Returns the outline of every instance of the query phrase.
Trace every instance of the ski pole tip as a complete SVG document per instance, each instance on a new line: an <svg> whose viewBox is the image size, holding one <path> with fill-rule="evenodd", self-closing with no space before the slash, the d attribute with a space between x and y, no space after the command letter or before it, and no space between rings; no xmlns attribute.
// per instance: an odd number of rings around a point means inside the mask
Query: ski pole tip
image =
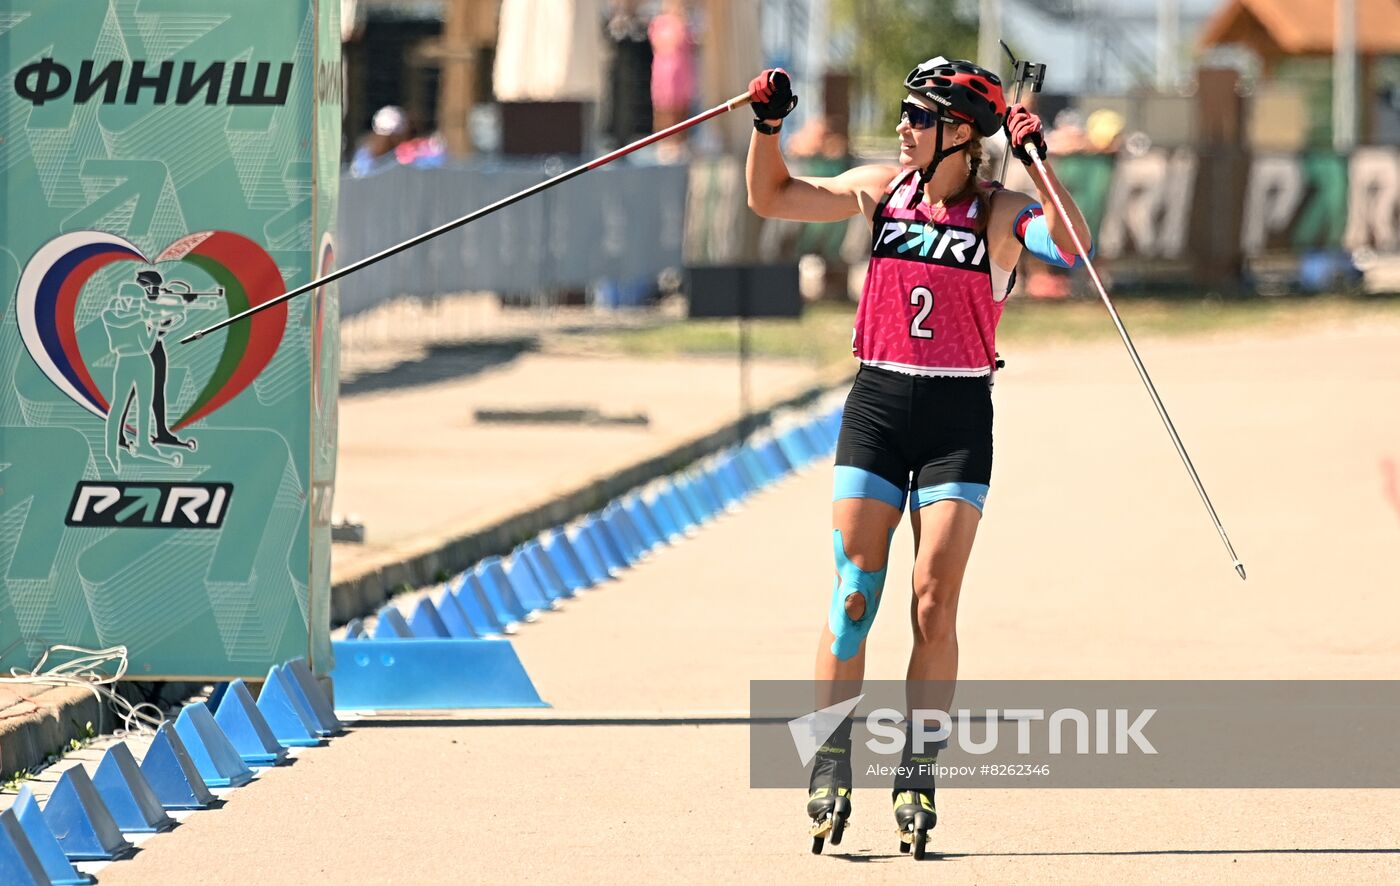
<svg viewBox="0 0 1400 886"><path fill-rule="evenodd" d="M1244 566L1241 561L1235 560L1233 565L1242 580L1247 580L1246 571Z"/></svg>

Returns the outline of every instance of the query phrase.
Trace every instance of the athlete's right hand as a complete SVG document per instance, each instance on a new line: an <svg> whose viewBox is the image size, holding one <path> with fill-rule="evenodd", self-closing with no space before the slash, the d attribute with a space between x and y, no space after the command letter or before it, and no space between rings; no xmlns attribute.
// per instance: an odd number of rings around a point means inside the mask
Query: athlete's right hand
<svg viewBox="0 0 1400 886"><path fill-rule="evenodd" d="M787 72L780 68L765 70L751 81L749 87L750 103L756 118L760 120L776 120L784 118L796 107L798 100L791 87L791 80Z"/></svg>

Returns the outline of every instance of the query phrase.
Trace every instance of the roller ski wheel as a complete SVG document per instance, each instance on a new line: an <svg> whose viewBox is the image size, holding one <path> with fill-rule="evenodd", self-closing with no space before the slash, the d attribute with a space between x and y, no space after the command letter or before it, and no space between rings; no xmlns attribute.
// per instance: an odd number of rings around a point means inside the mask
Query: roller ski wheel
<svg viewBox="0 0 1400 886"><path fill-rule="evenodd" d="M839 845L844 835L844 828L851 814L850 788L841 787L834 789L822 786L813 791L808 801L808 812L812 819L810 834L812 838L812 854L821 854L828 837L832 845Z"/></svg>
<svg viewBox="0 0 1400 886"><path fill-rule="evenodd" d="M907 790L896 792L894 797L895 815L899 833L899 849L901 853L907 854L911 852L917 861L925 858L928 834L936 826L937 816L933 801L933 791Z"/></svg>

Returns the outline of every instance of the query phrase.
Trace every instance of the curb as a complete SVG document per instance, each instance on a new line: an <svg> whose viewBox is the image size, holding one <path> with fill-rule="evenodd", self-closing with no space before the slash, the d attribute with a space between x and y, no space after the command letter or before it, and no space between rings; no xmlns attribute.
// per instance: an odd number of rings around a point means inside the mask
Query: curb
<svg viewBox="0 0 1400 886"><path fill-rule="evenodd" d="M336 627L374 612L394 594L406 588L427 587L490 556L504 556L517 546L553 526L561 525L598 509L632 489L669 474L739 441L744 427L753 430L771 422L777 413L810 405L833 389L850 384L854 371L831 374L793 396L774 402L742 421L736 419L661 454L603 478L591 480L541 505L453 538L397 562L370 569L362 575L332 585L331 621Z"/></svg>
<svg viewBox="0 0 1400 886"><path fill-rule="evenodd" d="M33 693L20 696L10 705L0 710L0 777L8 778L23 770L35 771L47 762L50 756L68 751L70 741L87 737L87 723L99 735L109 733L121 725L108 706L89 690L77 687L61 686L45 687L26 685ZM137 686L157 686L160 697L188 698L201 690L203 684L182 682L137 684L122 682L112 688L133 702L148 701L148 694ZM23 705L30 705L33 710L21 711Z"/></svg>

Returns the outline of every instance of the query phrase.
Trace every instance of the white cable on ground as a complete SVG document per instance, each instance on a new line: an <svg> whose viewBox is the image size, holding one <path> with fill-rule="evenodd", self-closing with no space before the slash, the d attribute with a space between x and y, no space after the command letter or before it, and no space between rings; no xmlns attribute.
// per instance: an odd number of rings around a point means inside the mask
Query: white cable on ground
<svg viewBox="0 0 1400 886"><path fill-rule="evenodd" d="M0 677L0 685L17 684L78 687L90 690L101 704L105 699L124 727L116 732L117 736L154 732L166 720L160 708L149 702L134 704L109 687L123 678L128 668L128 648L123 645L97 650L67 645L55 645L46 650L31 670L11 668L9 677ZM77 653L76 657L45 669L50 655L57 652ZM115 664L115 673L105 673L104 668Z"/></svg>

